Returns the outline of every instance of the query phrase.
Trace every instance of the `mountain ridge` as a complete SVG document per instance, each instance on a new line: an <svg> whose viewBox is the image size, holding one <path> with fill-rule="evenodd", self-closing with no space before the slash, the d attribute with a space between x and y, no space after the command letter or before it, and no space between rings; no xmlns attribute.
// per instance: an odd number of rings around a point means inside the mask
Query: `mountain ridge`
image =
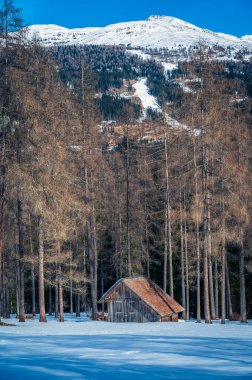
<svg viewBox="0 0 252 380"><path fill-rule="evenodd" d="M104 27L94 27L76 28L70 29L56 25L33 25L28 28L28 35L30 39L35 36L40 39L44 45L48 46L71 45L125 45L126 47L151 48L161 48L172 49L182 47L189 48L196 45L201 41L210 46L219 46L225 48L232 48L236 50L245 49L252 53L252 35L239 37L219 32L219 33L206 29L200 28L187 22L171 16L165 16L153 15L142 21L134 21L111 24Z"/></svg>

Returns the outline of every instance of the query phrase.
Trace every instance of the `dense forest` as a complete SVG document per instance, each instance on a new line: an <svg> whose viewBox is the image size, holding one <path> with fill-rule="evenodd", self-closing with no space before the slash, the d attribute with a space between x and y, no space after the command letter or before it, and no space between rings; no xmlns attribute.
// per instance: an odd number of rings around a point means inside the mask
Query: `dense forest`
<svg viewBox="0 0 252 380"><path fill-rule="evenodd" d="M251 246L252 154L251 150L252 90L252 62L216 62L207 48L199 44L191 60L180 62L177 69L167 78L162 67L156 60L144 61L135 55L127 55L124 47L60 47L46 50L37 40L27 40L20 9L14 8L12 0L7 0L0 14L0 317L8 318L12 312L24 323L27 314L40 314L40 322L46 322L46 313L53 314L63 323L65 311L78 315L84 310L97 320L105 307L97 302L105 291L119 278L142 275L151 279L185 307L183 319L195 318L199 323L203 317L207 323L219 318L223 324L226 318L238 320L245 323L252 314L252 255ZM138 121L142 111L139 105L108 93L109 88L122 88L123 81L146 77L151 93L156 96L165 112L168 102L171 115L188 128L172 128L165 120L149 110L153 130L161 131L162 138L151 144L132 137L132 129ZM99 130L100 121L112 118L120 121L124 135L113 151L106 149L104 133ZM190 91L184 92L178 82L186 78L191 82ZM98 99L96 93L103 93Z"/></svg>

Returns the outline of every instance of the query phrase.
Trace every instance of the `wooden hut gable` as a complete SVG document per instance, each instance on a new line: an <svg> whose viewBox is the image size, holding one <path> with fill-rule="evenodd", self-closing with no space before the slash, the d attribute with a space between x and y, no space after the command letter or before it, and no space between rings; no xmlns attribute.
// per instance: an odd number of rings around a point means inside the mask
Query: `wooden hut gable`
<svg viewBox="0 0 252 380"><path fill-rule="evenodd" d="M128 278L117 281L102 297L99 302L108 302L109 314L112 321L133 321L135 317L139 321L144 321L146 320L153 321L175 315L184 310L181 305L180 305L167 294L158 286L150 280L143 277L139 277L135 278Z"/></svg>

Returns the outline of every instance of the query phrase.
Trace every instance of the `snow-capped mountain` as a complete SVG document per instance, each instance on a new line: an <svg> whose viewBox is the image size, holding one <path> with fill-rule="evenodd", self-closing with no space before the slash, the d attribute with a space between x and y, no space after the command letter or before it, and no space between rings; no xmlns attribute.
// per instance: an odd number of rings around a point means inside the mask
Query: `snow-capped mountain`
<svg viewBox="0 0 252 380"><path fill-rule="evenodd" d="M30 37L36 36L42 40L43 44L47 46L64 45L81 45L85 44L102 45L124 45L128 47L155 48L165 48L172 49L180 47L188 47L196 45L201 41L210 46L217 45L225 48L230 47L236 49L246 49L252 52L252 36L246 36L239 38L231 35L220 33L216 33L209 30L200 28L177 18L165 16L150 16L146 21L127 22L115 24L104 27L92 27L73 29L69 29L55 25L33 25L28 28Z"/></svg>

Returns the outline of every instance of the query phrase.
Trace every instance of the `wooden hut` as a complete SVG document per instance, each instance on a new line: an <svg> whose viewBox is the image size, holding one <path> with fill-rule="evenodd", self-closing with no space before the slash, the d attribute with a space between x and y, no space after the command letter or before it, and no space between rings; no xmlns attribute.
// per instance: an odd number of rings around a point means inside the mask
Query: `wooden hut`
<svg viewBox="0 0 252 380"><path fill-rule="evenodd" d="M150 280L143 277L138 277L136 278L129 278L121 279L114 284L102 297L99 301L99 303L107 303L108 309L108 321L113 322L160 322L178 321L178 314L184 310L182 306L180 305L160 288L160 287Z"/></svg>

